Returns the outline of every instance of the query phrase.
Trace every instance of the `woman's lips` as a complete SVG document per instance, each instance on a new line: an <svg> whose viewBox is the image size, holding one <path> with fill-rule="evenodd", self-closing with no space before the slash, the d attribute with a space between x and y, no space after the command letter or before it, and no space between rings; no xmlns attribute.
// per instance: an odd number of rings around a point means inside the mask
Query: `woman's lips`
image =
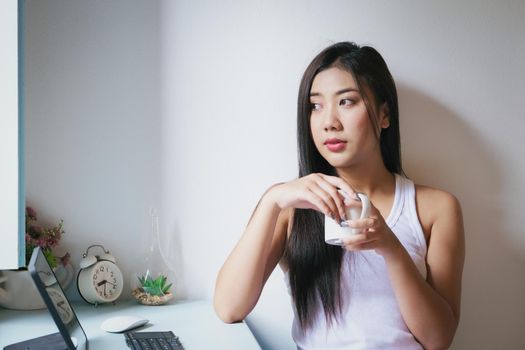
<svg viewBox="0 0 525 350"><path fill-rule="evenodd" d="M324 144L330 152L339 152L345 149L347 142L339 139L333 138L332 138L325 141Z"/></svg>

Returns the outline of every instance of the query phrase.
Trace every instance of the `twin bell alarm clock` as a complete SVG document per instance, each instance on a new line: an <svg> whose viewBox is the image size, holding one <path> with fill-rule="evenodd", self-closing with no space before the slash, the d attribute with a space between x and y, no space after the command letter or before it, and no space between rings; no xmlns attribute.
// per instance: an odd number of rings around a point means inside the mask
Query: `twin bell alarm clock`
<svg viewBox="0 0 525 350"><path fill-rule="evenodd" d="M95 305L105 303L114 302L121 294L123 290L123 278L122 273L116 264L115 259L102 245L90 245L83 255L79 265L80 269L77 278L77 288L82 298L87 302ZM89 255L89 250L96 247L101 248L104 253L100 255Z"/></svg>

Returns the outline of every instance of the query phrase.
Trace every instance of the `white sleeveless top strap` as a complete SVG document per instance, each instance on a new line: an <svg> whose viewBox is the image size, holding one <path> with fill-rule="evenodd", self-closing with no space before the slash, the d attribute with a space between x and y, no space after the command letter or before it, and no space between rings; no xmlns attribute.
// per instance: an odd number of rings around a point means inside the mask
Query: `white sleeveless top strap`
<svg viewBox="0 0 525 350"><path fill-rule="evenodd" d="M292 327L292 336L299 349L381 349L402 350L423 349L410 332L401 315L387 272L383 258L374 251L363 251L359 252L345 252L342 261L341 277L342 309L342 319L327 326L324 314L322 310L316 316L312 327L305 331L301 329L294 309L295 316ZM396 174L396 185L394 203L386 222L410 255L421 275L426 278L427 274L425 258L427 250L425 238L417 215L415 199L415 186L411 180ZM285 281L289 288L289 279L286 271Z"/></svg>

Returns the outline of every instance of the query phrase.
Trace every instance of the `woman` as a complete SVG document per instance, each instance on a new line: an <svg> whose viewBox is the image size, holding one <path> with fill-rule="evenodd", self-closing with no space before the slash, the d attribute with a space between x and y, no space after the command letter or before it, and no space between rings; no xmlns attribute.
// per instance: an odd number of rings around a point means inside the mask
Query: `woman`
<svg viewBox="0 0 525 350"><path fill-rule="evenodd" d="M225 323L243 320L256 304L266 280L279 262L284 272L292 297L295 316L291 333L299 349L444 349L450 346L458 325L460 309L461 281L465 250L461 208L456 198L447 192L419 185L404 177L401 165L397 94L394 82L384 60L374 48L343 42L327 47L308 66L301 81L298 104L299 179L271 186L262 197L250 220L242 237L222 267L217 278L214 303L217 314ZM358 234L344 240L343 249L324 243L324 215L359 230ZM368 219L346 220L345 206L356 204L346 201L338 192L338 188L354 196L356 192L366 193L372 204Z"/></svg>

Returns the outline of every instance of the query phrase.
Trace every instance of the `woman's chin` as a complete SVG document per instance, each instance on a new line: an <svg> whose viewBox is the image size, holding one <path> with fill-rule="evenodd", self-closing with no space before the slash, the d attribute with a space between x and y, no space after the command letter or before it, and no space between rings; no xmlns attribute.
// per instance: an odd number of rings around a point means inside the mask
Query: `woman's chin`
<svg viewBox="0 0 525 350"><path fill-rule="evenodd" d="M354 164L355 163L345 157L345 159L337 158L334 157L330 159L327 159L328 163L333 167L337 169L340 169L352 167Z"/></svg>

